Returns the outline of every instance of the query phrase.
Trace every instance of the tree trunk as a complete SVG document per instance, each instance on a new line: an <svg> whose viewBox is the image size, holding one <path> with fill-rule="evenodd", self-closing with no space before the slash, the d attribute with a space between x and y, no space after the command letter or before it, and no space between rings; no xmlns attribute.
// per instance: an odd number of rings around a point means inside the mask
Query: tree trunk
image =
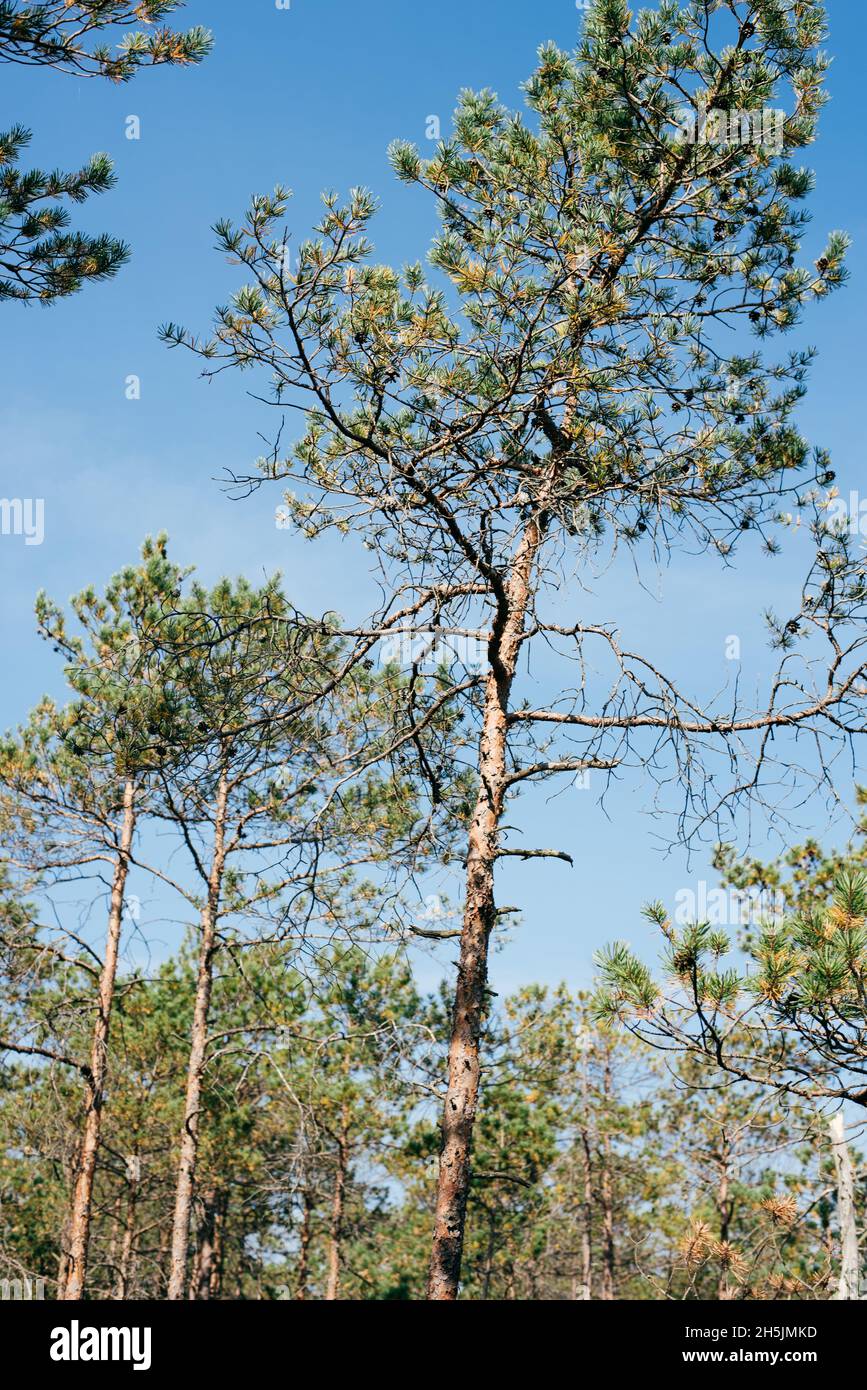
<svg viewBox="0 0 867 1390"><path fill-rule="evenodd" d="M159 1245L157 1259L157 1263L161 1284L164 1280L167 1289L168 1283L170 1260L170 1247L171 1231L167 1224L160 1224L159 1231Z"/></svg>
<svg viewBox="0 0 867 1390"><path fill-rule="evenodd" d="M582 1068L581 1089L583 1115L580 1135L583 1188L581 1235L581 1274L579 1288L576 1296L579 1301L592 1300L592 1236L593 1214L593 1175L591 1146L588 1126L589 1106L589 1087L586 1063Z"/></svg>
<svg viewBox="0 0 867 1390"><path fill-rule="evenodd" d="M211 1275L209 1297L216 1300L222 1298L222 1292L227 1219L228 1215L229 1193L226 1191L219 1194L215 1213L214 1236L214 1252Z"/></svg>
<svg viewBox="0 0 867 1390"><path fill-rule="evenodd" d="M58 1257L58 1272L56 1301L63 1301L65 1296L65 1290L69 1269L70 1229L72 1214L71 1202L65 1214L60 1236L60 1247ZM78 1169L78 1153L79 1147L77 1144L71 1161L64 1162L63 1167L64 1191L73 1191Z"/></svg>
<svg viewBox="0 0 867 1390"><path fill-rule="evenodd" d="M496 1235L493 1214L489 1212L488 1231L488 1238L486 1248L484 1273L482 1287L482 1301L490 1301L490 1293L493 1277L494 1262L496 1250Z"/></svg>
<svg viewBox="0 0 867 1390"><path fill-rule="evenodd" d="M846 1139L843 1115L839 1111L832 1119L829 1126L837 1179L837 1204L841 1246L841 1270L838 1291L835 1297L839 1300L860 1300L860 1255L856 1219L855 1188L855 1177L849 1149Z"/></svg>
<svg viewBox="0 0 867 1390"><path fill-rule="evenodd" d="M199 1229L199 1241L194 1276L191 1285L190 1298L198 1300L210 1300L219 1289L218 1269L220 1254L221 1198L215 1187L211 1187L202 1196L202 1218Z"/></svg>
<svg viewBox="0 0 867 1390"><path fill-rule="evenodd" d="M66 1282L68 1271L68 1228L65 1223L61 1236L61 1248L58 1258L57 1301L63 1301L65 1297Z"/></svg>
<svg viewBox="0 0 867 1390"><path fill-rule="evenodd" d="M733 1205L730 1199L730 1177L729 1168L730 1158L728 1144L724 1134L719 1158L719 1176L717 1194L717 1207L719 1218L719 1241L721 1245L728 1245L733 1213ZM733 1295L728 1276L728 1270L724 1267L720 1270L717 1289L717 1298L722 1301L729 1301Z"/></svg>
<svg viewBox="0 0 867 1390"><path fill-rule="evenodd" d="M201 1256L201 1244L198 1243L193 1258L189 1281L189 1285L187 1297L191 1301L196 1299L198 1295L199 1279L199 1272Z"/></svg>
<svg viewBox="0 0 867 1390"><path fill-rule="evenodd" d="M80 1150L69 1224L69 1245L61 1298L66 1301L80 1301L84 1295L92 1209L93 1190L100 1137L102 1111L107 1070L107 1052L123 914L125 889L135 825L135 789L132 781L126 781L124 791L120 846L114 872L104 958L99 981L98 1010L92 1037L85 1123Z"/></svg>
<svg viewBox="0 0 867 1390"><path fill-rule="evenodd" d="M610 1162L610 1139L606 1133L603 1140L603 1156L600 1188L602 1211L603 1240L602 1281L601 1296L603 1300L610 1301L615 1298L615 1249L614 1234L613 1189Z"/></svg>
<svg viewBox="0 0 867 1390"><path fill-rule="evenodd" d="M448 1078L444 1108L433 1243L427 1298L436 1301L454 1301L458 1294L471 1170L471 1150L480 1079L480 1042L486 1005L487 965L490 934L496 922L494 875L498 849L498 835L507 785L508 708L529 601L531 577L542 536L543 522L536 518L528 524L516 554L511 579L498 604L489 646L489 661L479 753L479 790L468 836L465 903L448 1061Z"/></svg>
<svg viewBox="0 0 867 1390"><path fill-rule="evenodd" d="M139 1159L134 1158L130 1166L129 1187L126 1218L120 1256L116 1292L115 1296L118 1301L127 1299L135 1271L135 1227L138 1199Z"/></svg>
<svg viewBox="0 0 867 1390"><path fill-rule="evenodd" d="M606 1105L603 1121L605 1125L602 1147L603 1154L600 1186L602 1209L603 1240L602 1283L601 1296L603 1300L612 1301L615 1297L616 1260L615 1256L613 1180L611 1166L611 1142L609 1130L610 1118L611 1078L610 1057L606 1055L604 1074L604 1093Z"/></svg>
<svg viewBox="0 0 867 1390"><path fill-rule="evenodd" d="M581 1269L580 1282L577 1294L577 1300L587 1301L592 1299L592 1232L593 1216L592 1160L588 1132L582 1129L581 1139L582 1144L583 1194L581 1236Z"/></svg>
<svg viewBox="0 0 867 1390"><path fill-rule="evenodd" d="M215 811L214 853L209 876L207 901L201 915L201 936L183 1121L172 1230L168 1299L174 1301L184 1297L192 1204L197 1154L203 1077L206 1060L207 1039L219 905L225 861L225 834L228 792L226 775L220 778Z"/></svg>
<svg viewBox="0 0 867 1390"><path fill-rule="evenodd" d="M305 1192L304 1197L304 1207L299 1244L299 1253L296 1292L295 1297L297 1301L305 1301L307 1297L309 1272L310 1252L310 1247L312 1235L312 1221L313 1203L309 1193Z"/></svg>
<svg viewBox="0 0 867 1390"><path fill-rule="evenodd" d="M119 1188L115 1198L111 1220L111 1231L106 1264L108 1273L118 1270L118 1255L119 1233L122 1219L123 1203L123 1190Z"/></svg>
<svg viewBox="0 0 867 1390"><path fill-rule="evenodd" d="M342 1231L348 1158L346 1114L338 1140L336 1173L333 1192L328 1254L328 1271L325 1297L326 1301L337 1301L339 1290Z"/></svg>

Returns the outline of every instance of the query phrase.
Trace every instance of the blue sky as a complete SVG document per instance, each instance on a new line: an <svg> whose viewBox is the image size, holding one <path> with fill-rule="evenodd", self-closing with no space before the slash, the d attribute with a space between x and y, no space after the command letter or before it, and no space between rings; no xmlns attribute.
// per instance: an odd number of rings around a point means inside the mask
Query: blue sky
<svg viewBox="0 0 867 1390"><path fill-rule="evenodd" d="M200 329L237 280L213 249L212 222L241 213L251 193L285 182L295 191L288 221L300 239L317 217L319 190L367 184L383 202L376 226L377 255L400 262L422 256L435 225L429 204L395 183L385 159L386 145L397 135L424 142L427 116L439 114L445 131L459 88L489 86L513 106L542 40L573 44L581 21L573 0L538 0L534 5L460 0L371 0L293 0L286 11L270 0L190 0L184 15L213 29L216 52L199 70L150 72L123 87L4 67L1 125L21 120L35 130L30 162L74 167L97 149L116 160L119 186L81 211L78 224L123 236L134 245L133 261L117 280L45 311L4 305L0 349L0 496L45 497L47 538L41 547L0 536L0 632L4 654L0 725L14 725L45 690L60 693L57 668L33 632L32 599L40 586L61 599L88 582L99 584L134 555L145 532L168 529L177 559L195 564L206 581L226 572L256 576L279 568L298 607L364 616L365 555L350 542L308 544L274 526L275 492L232 503L216 481L226 469L245 471L261 449L257 434L271 425L237 376L201 383L192 360L159 345L156 328L170 318ZM493 987L501 992L529 979L589 981L593 950L613 935L643 942L640 904L714 876L700 855L688 868L682 853L662 856L657 835L666 828L647 813L648 789L629 780L601 813L591 790L524 800L525 843L556 844L573 854L576 866L537 864L505 871L499 899L524 907L523 925L493 963ZM831 229L845 228L855 237L849 288L809 316L797 339L821 348L801 422L811 438L831 449L842 489L857 488L863 475L862 411L865 238L863 75L867 14L857 0L830 0L831 99L811 161L818 173L811 255ZM718 688L732 674L722 650L726 634L742 636L747 684L763 671L761 609L786 598L807 557L796 541L791 555L776 563L750 553L724 578L712 560L682 558L641 591L622 568L599 580L592 603L700 689ZM127 401L124 382L133 373L141 380L141 400ZM141 140L124 138L129 115L141 118ZM816 809L809 824L819 834L826 829Z"/></svg>

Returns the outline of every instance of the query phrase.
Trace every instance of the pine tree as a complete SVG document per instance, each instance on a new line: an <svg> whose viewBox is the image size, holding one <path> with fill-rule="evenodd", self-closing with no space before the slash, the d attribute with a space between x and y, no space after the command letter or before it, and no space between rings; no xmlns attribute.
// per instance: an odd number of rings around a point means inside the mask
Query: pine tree
<svg viewBox="0 0 867 1390"><path fill-rule="evenodd" d="M395 707L405 699L402 683L390 672L357 671L342 680L342 650L327 622L306 620L291 607L275 579L256 590L244 581L222 581L209 591L196 584L150 632L141 658L160 665L167 714L153 735L159 762L153 781L150 815L181 839L190 879L173 870L159 874L199 916L197 978L177 1176L168 1299L185 1297L205 1073L208 1066L211 1000L216 970L225 952L240 956L252 944L320 931L375 929L376 897L371 892L368 912L352 921L343 903L343 894L365 864L389 864L391 874L419 869L438 842L435 824L419 816L416 792L392 736ZM430 745L447 734L449 723L432 710ZM387 769L379 750L392 749ZM442 782L447 796L452 777Z"/></svg>
<svg viewBox="0 0 867 1390"><path fill-rule="evenodd" d="M603 984L597 1004L601 1014L626 1020L648 1041L674 1039L682 1050L706 1057L740 1080L810 1100L822 1099L867 1106L862 1070L867 1043L863 1003L867 962L867 877L847 872L837 880L830 903L788 916L767 918L746 936L740 956L728 933L700 920L675 928L661 903L649 905L645 914L664 936L664 977L658 981L645 963L621 943L613 945L600 956Z"/></svg>
<svg viewBox="0 0 867 1390"><path fill-rule="evenodd" d="M163 701L158 669L152 661L140 662L141 645L147 628L174 599L183 574L167 560L163 540L145 545L141 564L120 573L100 597L90 588L72 600L73 622L42 594L36 606L40 632L66 660L65 676L74 698L62 710L46 699L35 709L27 725L0 746L0 826L6 857L22 884L39 887L50 905L52 890L103 869L107 877L108 919L102 952L83 940L74 927L62 925L57 937L49 928L24 922L20 933L6 933L4 947L22 981L38 976L44 964L67 966L79 977L77 987L68 991L59 981L62 1003L49 1007L41 1020L27 1019L36 1032L4 1039L4 1045L22 1054L57 1056L62 1049L51 1039L61 1019L80 1009L92 1027L86 1058L73 1059L86 1082L86 1104L68 1232L67 1264L59 1295L78 1301L84 1292L93 1191L108 1071L110 1028L136 829L152 766L147 747Z"/></svg>
<svg viewBox="0 0 867 1390"><path fill-rule="evenodd" d="M126 923L131 870L174 892L197 917L195 977L178 1137L168 1297L185 1294L193 1204L205 1202L195 1183L201 1127L206 1122L207 1070L212 1065L211 998L221 975L244 970L244 957L267 944L291 941L304 951L319 932L336 941L359 933L383 940L392 924L402 874L411 877L449 844L448 827L419 804L409 761L393 731L407 694L404 678L393 669L344 671L342 650L329 621L304 619L287 601L276 579L256 589L242 580L205 589L169 560L165 536L145 542L140 564L123 570L101 595L89 587L72 601L73 618L42 595L37 604L40 632L63 657L72 699L63 709L44 699L25 726L0 744L0 836L13 887L34 894L36 907L7 911L1 945L11 1001L0 1036L3 1051L81 1074L85 1081L85 1115L72 1159L71 1211L62 1236L59 1297L78 1299L84 1290L111 1054L110 1034ZM104 947L82 932L72 891L99 892L102 875L110 905ZM432 704L420 749L439 763L454 722ZM442 772L443 802L461 795L461 774ZM382 866L380 886L359 879L365 864ZM273 1032L286 1013L278 1008L257 1026ZM168 833L174 857L150 852ZM140 1200L132 1192L117 1199L127 1211Z"/></svg>
<svg viewBox="0 0 867 1390"><path fill-rule="evenodd" d="M319 1259L321 1296L328 1302L351 1296L366 1298L376 1279L389 1153L403 1141L415 1097L413 1065L419 1041L420 1002L406 960L392 952L371 954L361 946L338 946L317 958L309 1017L300 1039L288 1049L286 1070L307 1117L305 1161L313 1160L314 1187L303 1186L304 1215L311 1214L318 1228L317 1249L306 1248L306 1260ZM305 1297L310 1295L309 1274L305 1276Z"/></svg>
<svg viewBox="0 0 867 1390"><path fill-rule="evenodd" d="M681 834L716 825L747 796L758 797L779 749L770 733L810 728L820 741L862 728L864 566L824 523L821 489L834 480L825 453L811 450L793 422L812 356L803 350L769 361L763 346L844 281L846 236L835 232L814 267L797 263L813 177L792 160L813 139L822 96L824 13L819 0L690 0L631 15L623 0L596 0L575 56L546 44L525 87L529 118L505 110L490 91L463 92L451 136L428 161L404 141L391 147L397 177L427 192L442 215L427 274L416 261L399 270L375 263L368 233L376 205L367 190L325 197L323 219L292 261L284 228L287 190L254 199L245 225L218 224L218 244L249 280L217 315L215 333L203 340L170 323L163 336L203 357L206 375L230 365L266 369L275 408L307 402L306 431L287 451L279 439L249 483L284 480L286 512L306 535L355 527L375 554L388 597L357 643L357 660L365 659L377 639L426 628L474 640L483 654L481 664L455 659L443 690L474 723L478 788L468 809L464 917L454 1003L429 1297L455 1299L461 1270L491 940L500 924L494 874L502 856L570 858L564 851L509 844L507 806L525 782L610 773L635 761L662 786L682 785ZM756 708L705 703L690 696L648 656L625 651L613 624L552 616L551 606L604 543L664 556L682 542L730 559L740 542L755 536L772 554L783 496L812 512L817 555L797 614L770 622L785 667ZM774 139L735 139L714 113L754 118L785 97L792 104ZM791 650L800 636L831 642L822 679L792 684ZM521 681L538 645L563 663L547 707ZM742 762L750 774L722 782Z"/></svg>
<svg viewBox="0 0 867 1390"><path fill-rule="evenodd" d="M733 1084L712 1065L687 1053L671 1066L671 1081L657 1097L662 1116L661 1136L679 1176L679 1202L673 1189L668 1195L667 1238L674 1252L662 1287L666 1296L730 1299L824 1297L830 1276L830 1265L816 1213L816 1197L822 1190L825 1149L823 1127L811 1109L744 1084Z"/></svg>
<svg viewBox="0 0 867 1390"><path fill-rule="evenodd" d="M777 1094L839 1110L840 1105L867 1106L863 1074L867 1043L864 1003L867 968L867 877L849 870L838 877L829 901L821 902L821 881L814 895L799 885L796 892L810 904L792 915L767 918L746 935L739 954L727 934L704 921L674 928L662 904L652 904L645 912L665 937L664 978L657 980L648 966L624 945L617 943L600 955L602 983L598 998L599 1015L620 1021L653 1046L671 1045L758 1093ZM844 1130L832 1123L829 1150L837 1162L838 1205L844 1218L843 1244L851 1249L854 1235L854 1196ZM844 1297L857 1297L857 1280L843 1274Z"/></svg>

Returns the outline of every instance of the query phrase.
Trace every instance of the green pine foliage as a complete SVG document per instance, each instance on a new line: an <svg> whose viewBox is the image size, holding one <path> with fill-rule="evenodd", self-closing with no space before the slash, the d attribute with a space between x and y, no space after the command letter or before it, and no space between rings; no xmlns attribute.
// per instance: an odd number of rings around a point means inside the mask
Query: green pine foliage
<svg viewBox="0 0 867 1390"><path fill-rule="evenodd" d="M21 157L33 134L18 123L0 135L0 299L49 305L80 290L85 284L112 278L130 257L126 242L107 234L91 234L70 230L71 208L114 187L115 179L109 157L96 153L76 172L19 168ZM165 22L184 0L144 0L136 5L123 0L46 0L42 3L0 0L0 63L51 68L62 73L126 82L145 66L190 65L200 62L211 49L211 35L200 26L185 32L172 30Z"/></svg>
<svg viewBox="0 0 867 1390"><path fill-rule="evenodd" d="M80 290L85 281L111 278L126 261L130 252L124 242L103 234L94 236L69 230L71 218L68 206L82 203L92 194L104 193L116 183L108 156L96 155L81 170L70 174L18 168L20 157L32 134L19 125L0 135L0 299L37 300L45 304Z"/></svg>
<svg viewBox="0 0 867 1390"><path fill-rule="evenodd" d="M811 894L798 887L803 906L787 915L767 917L745 934L739 948L706 921L675 927L659 904L646 911L663 936L662 971L658 978L638 955L620 942L609 947L598 956L602 984L596 999L600 1018L621 1022L656 1046L673 1046L708 1058L738 1078L806 1098L867 1103L863 1074L867 1045L864 1004L867 963L867 875L852 867L840 872L823 902L822 870Z"/></svg>
<svg viewBox="0 0 867 1390"><path fill-rule="evenodd" d="M127 0L32 0L0 0L0 60L21 65L49 67L76 75L105 77L115 81L127 81L142 67L158 65L186 65L200 62L211 49L211 36L201 25L184 32L172 30L165 22L184 5L184 0L142 0L134 5Z"/></svg>

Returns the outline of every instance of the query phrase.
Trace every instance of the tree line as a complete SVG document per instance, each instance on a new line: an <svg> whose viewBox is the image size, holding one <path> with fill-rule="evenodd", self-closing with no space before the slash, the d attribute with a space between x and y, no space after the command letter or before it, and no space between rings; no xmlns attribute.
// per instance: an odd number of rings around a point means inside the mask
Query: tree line
<svg viewBox="0 0 867 1390"><path fill-rule="evenodd" d="M276 579L257 589L223 580L208 591L172 562L162 536L99 593L88 587L65 610L40 595L37 627L62 660L69 701L43 700L0 750L0 824L4 869L0 907L0 1133L0 1260L6 1287L23 1290L39 1279L57 1299L423 1298L441 1139L437 1114L450 1030L449 993L420 994L406 949L456 934L424 925L415 884L425 862L442 863L472 805L462 772L443 788L448 811L432 815L414 769L394 748L409 684L396 662L330 685L344 642L290 608ZM865 827L845 857L810 842L770 865L719 854L719 874L737 890L776 888L791 913L733 940L700 922L675 930L657 905L647 909L669 940L664 989L620 946L604 955L595 996L529 985L501 1002L488 995L461 1290L478 1299L827 1298L853 1277L857 1298L865 1189L843 1134L831 1134L817 1100L866 1102L855 1085L863 1066L863 979L867 966ZM426 756L441 757L462 735L431 703ZM710 972L739 947L761 973ZM184 924L181 945L161 952L154 941ZM811 956L779 949L810 934Z"/></svg>

